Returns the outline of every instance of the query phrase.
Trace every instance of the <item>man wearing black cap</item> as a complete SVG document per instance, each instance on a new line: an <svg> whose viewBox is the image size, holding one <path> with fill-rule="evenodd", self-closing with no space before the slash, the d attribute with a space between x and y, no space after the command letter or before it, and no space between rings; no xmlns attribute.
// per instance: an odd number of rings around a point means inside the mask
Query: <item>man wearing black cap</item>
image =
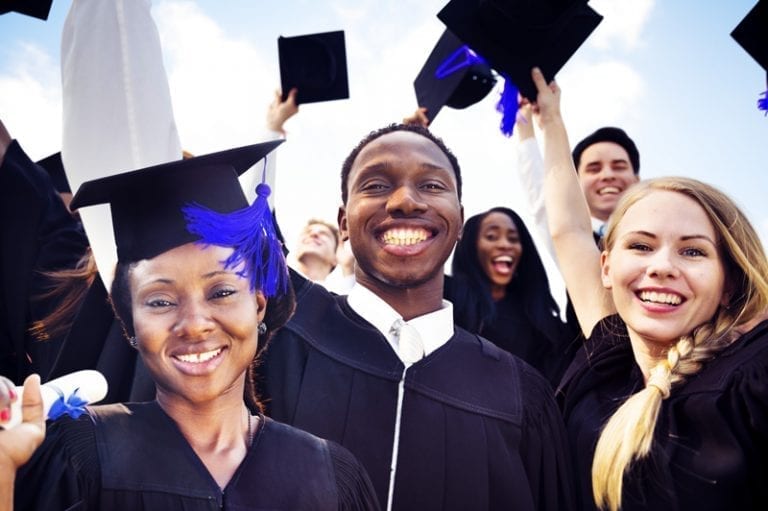
<svg viewBox="0 0 768 511"><path fill-rule="evenodd" d="M568 510L572 505L568 456L561 421L548 383L528 365L482 338L454 326L451 303L443 300L444 264L460 236L463 220L460 170L455 157L438 138L420 126L393 125L369 134L348 156L342 168L342 203L338 216L342 236L350 242L356 261L356 283L347 296L338 296L294 273L293 282L297 299L296 314L271 342L263 359L261 390L272 417L344 445L359 459L369 473L383 509L456 510L471 509Z"/></svg>

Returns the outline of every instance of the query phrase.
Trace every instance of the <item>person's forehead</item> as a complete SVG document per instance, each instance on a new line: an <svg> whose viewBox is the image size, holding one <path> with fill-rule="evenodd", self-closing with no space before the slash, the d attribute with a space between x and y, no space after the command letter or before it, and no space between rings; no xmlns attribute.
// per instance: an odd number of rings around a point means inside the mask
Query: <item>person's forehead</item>
<svg viewBox="0 0 768 511"><path fill-rule="evenodd" d="M621 145L610 141L601 141L590 145L583 152L581 156L581 164L583 164L603 159L611 159L609 160L621 159L629 161L629 154Z"/></svg>
<svg viewBox="0 0 768 511"><path fill-rule="evenodd" d="M452 164L442 150L435 142L420 134L403 130L385 134L369 142L359 153L352 165L352 173L369 164L374 160L385 162L391 159L416 159L439 169L445 169L455 176Z"/></svg>

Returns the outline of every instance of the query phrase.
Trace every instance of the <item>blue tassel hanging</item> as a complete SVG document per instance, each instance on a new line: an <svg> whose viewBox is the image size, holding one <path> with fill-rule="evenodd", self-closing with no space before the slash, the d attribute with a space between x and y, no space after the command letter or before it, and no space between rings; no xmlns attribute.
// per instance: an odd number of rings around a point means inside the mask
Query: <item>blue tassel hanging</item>
<svg viewBox="0 0 768 511"><path fill-rule="evenodd" d="M764 115L768 116L768 90L767 90L760 95L761 96L757 101L757 105L759 110L763 111L766 113Z"/></svg>
<svg viewBox="0 0 768 511"><path fill-rule="evenodd" d="M504 88L499 101L496 106L497 111L502 112L502 118L500 127L501 131L505 136L510 137L513 133L514 125L516 120L518 109L518 90L507 75L502 75L505 79Z"/></svg>
<svg viewBox="0 0 768 511"><path fill-rule="evenodd" d="M263 182L256 187L257 197L251 206L229 213L219 213L196 204L190 205L183 208L189 232L201 237L201 243L234 248L233 254L224 261L225 268L233 268L245 262L245 268L239 275L250 278L250 291L261 290L267 298L287 289L288 274L281 244L277 236L274 223L267 199L271 192L269 186Z"/></svg>

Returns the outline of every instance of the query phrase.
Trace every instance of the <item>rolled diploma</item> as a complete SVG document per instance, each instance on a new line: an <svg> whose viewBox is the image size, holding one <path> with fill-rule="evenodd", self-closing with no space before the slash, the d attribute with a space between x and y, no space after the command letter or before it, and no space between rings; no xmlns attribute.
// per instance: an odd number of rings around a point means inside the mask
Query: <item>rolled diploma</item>
<svg viewBox="0 0 768 511"><path fill-rule="evenodd" d="M44 413L46 420L53 404L63 395L65 401L77 390L80 398L90 404L100 401L107 395L108 385L105 377L99 372L95 370L80 370L42 384L40 388L43 401ZM3 425L6 430L22 422L22 398L20 397L11 405L11 420ZM23 386L16 386L16 392L17 396L22 396Z"/></svg>

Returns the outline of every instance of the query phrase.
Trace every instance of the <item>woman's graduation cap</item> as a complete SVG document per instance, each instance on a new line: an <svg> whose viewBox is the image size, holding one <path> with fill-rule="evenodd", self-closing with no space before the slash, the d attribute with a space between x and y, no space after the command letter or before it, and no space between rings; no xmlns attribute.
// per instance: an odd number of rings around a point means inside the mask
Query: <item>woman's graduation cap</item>
<svg viewBox="0 0 768 511"><path fill-rule="evenodd" d="M245 272L251 276L252 289L274 288L282 284L267 266L272 263L279 265L280 261L267 261L261 256L282 259L282 250L274 232L271 215L266 198L269 194L269 187L262 183L257 189L257 199L250 207L237 178L280 144L282 140L267 142L181 160L85 182L76 193L71 204L72 209L104 203L110 204L113 227L117 247L118 261L127 263L154 257L173 248L195 241L235 248L235 253L225 263L227 267L236 266L244 260L246 264ZM256 254L241 251L250 251L256 246Z"/></svg>
<svg viewBox="0 0 768 511"><path fill-rule="evenodd" d="M5 14L11 11L26 15L44 20L47 20L53 0L4 0L0 5L0 15Z"/></svg>
<svg viewBox="0 0 768 511"><path fill-rule="evenodd" d="M443 106L459 109L467 108L483 99L492 89L496 82L492 69L488 64L448 30L445 30L430 54L414 82L414 87L419 107L426 107L428 120L432 122Z"/></svg>
<svg viewBox="0 0 768 511"><path fill-rule="evenodd" d="M768 72L768 0L760 0L734 29L731 34L735 41ZM758 100L758 108L765 111L768 116L768 89L761 94L762 98ZM766 79L768 88L768 74L767 72Z"/></svg>
<svg viewBox="0 0 768 511"><path fill-rule="evenodd" d="M344 35L343 31L328 32L278 38L278 49L283 101L292 88L297 88L297 104L349 98L347 67Z"/></svg>
<svg viewBox="0 0 768 511"><path fill-rule="evenodd" d="M586 0L450 0L436 16L460 39L481 56L497 71L516 86L524 97L535 101L536 88L531 78L531 68L539 67L549 82L587 38L602 20L602 16L589 7Z"/></svg>

